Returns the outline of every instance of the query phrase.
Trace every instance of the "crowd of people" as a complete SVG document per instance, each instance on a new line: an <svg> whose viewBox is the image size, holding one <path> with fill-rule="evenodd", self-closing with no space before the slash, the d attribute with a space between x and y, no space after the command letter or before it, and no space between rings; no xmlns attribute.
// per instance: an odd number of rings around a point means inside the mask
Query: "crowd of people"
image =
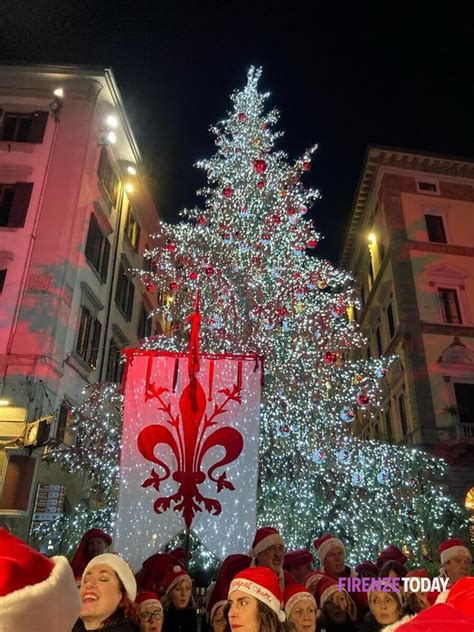
<svg viewBox="0 0 474 632"><path fill-rule="evenodd" d="M99 529L92 529L85 534L71 562L60 556L49 559L0 528L0 632L82 632L92 630L107 632L350 632L404 632L439 631L474 632L474 578L470 576L472 559L469 547L458 538L446 540L439 546L441 574L445 579L446 591L437 590L408 592L397 588L392 578L416 577L420 579L430 577L424 568L406 569L408 558L396 545L390 545L373 561L364 561L352 568L346 562L346 545L338 538L328 533L313 541L319 566L308 548L286 551L282 536L274 527L264 527L257 530L249 555L232 553L222 562L216 580L207 589L205 615L196 607L192 579L187 570L187 552L182 548L148 557L136 575L121 556L108 550L112 543L110 536ZM364 577L378 581L364 582L372 587L367 592L343 589L341 578L361 578L360 582L349 581L346 585L353 587L361 584Z"/></svg>

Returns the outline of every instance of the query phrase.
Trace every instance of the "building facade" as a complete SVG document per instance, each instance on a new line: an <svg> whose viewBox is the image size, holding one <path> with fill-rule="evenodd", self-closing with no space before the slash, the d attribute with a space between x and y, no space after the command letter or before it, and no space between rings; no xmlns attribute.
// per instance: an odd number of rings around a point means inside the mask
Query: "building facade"
<svg viewBox="0 0 474 632"><path fill-rule="evenodd" d="M83 495L82 479L72 480L57 468L44 466L41 458L51 441L71 445L75 439L68 430L69 407L84 398L84 389L95 381L120 381L120 350L153 333L156 325L148 315L156 305L152 294L145 293L129 270L150 265L143 255L157 226L158 212L141 171L140 154L111 70L84 67L0 66L0 400L0 523L27 539L39 484L44 492L49 511L74 505Z"/></svg>
<svg viewBox="0 0 474 632"><path fill-rule="evenodd" d="M377 416L359 416L353 426L355 435L410 446L420 446L447 460L450 466L449 487L454 496L469 509L474 519L474 163L463 159L372 146L367 152L345 240L340 265L353 273L360 289L361 308L355 314L369 341L367 356L398 355L387 376L386 394L383 411Z"/></svg>

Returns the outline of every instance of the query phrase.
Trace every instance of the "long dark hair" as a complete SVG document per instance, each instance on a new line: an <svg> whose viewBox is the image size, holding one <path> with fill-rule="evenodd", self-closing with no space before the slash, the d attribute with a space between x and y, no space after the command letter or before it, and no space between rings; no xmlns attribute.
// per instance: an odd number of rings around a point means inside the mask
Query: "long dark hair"
<svg viewBox="0 0 474 632"><path fill-rule="evenodd" d="M122 621L127 621L135 624L139 624L140 620L138 608L136 604L129 599L124 586L120 578L118 578L120 591L121 589L122 598L114 613L107 618L103 623L103 627L106 627Z"/></svg>

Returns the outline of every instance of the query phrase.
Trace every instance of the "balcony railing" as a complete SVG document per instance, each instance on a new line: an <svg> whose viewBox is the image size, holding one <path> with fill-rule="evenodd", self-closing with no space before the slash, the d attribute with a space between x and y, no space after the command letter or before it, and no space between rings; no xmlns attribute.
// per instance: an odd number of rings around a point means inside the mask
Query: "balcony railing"
<svg viewBox="0 0 474 632"><path fill-rule="evenodd" d="M449 440L457 439L462 440L469 439L474 441L474 423L459 423L449 428Z"/></svg>

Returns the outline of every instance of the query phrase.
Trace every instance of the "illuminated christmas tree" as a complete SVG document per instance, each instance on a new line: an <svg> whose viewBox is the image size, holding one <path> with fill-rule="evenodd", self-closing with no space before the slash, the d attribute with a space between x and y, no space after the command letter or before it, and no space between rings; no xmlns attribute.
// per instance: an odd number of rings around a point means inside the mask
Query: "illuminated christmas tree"
<svg viewBox="0 0 474 632"><path fill-rule="evenodd" d="M280 528L289 548L309 545L315 537L329 530L346 541L351 562L370 558L391 541L417 556L428 554L437 541L458 530L464 519L462 510L443 493L439 483L446 474L445 464L421 451L355 439L349 428L356 415L374 415L380 407L393 358L365 359L367 343L352 315L359 296L352 277L313 255L320 238L306 214L320 194L304 187L302 180L311 167L314 146L293 163L273 146L281 134L273 129L279 117L276 110L265 112L267 96L256 89L262 71L250 68L246 87L232 95L233 109L224 120L212 128L217 149L214 156L197 164L206 171L209 186L201 191L205 198L204 207L183 211L185 221L177 225L160 224L155 249L148 252L149 270L135 270L147 293L159 292L168 297L156 315L168 322L172 334L160 335L143 342L145 347L175 351L187 349L189 322L198 289L201 303L201 350L210 353L257 353L265 356L265 380L261 421L258 516L260 525L270 524ZM56 456L70 471L91 469L99 474L110 467L105 505L109 510L108 518L112 523L119 450L106 450L101 440L98 450L93 440L90 444L91 458L75 451ZM109 417L102 411L105 400L99 389L78 412L78 435L90 436L118 438L117 414ZM78 512L82 523L92 526L90 507ZM111 525L93 524L111 530Z"/></svg>
<svg viewBox="0 0 474 632"><path fill-rule="evenodd" d="M306 215L320 193L304 187L301 178L310 170L314 146L293 163L273 147L281 133L273 129L278 119L278 111L265 112L266 94L259 93L257 86L262 70L250 68L246 87L232 95L233 109L223 121L211 128L217 148L215 155L197 164L206 171L209 186L198 193L205 197L204 207L182 212L187 221L175 226L162 223L156 236L159 245L149 253L151 271L136 271L147 292L161 291L170 298L158 312L174 329L174 335L160 335L146 343L149 348L185 350L189 317L197 291L201 290L201 347L206 352L258 353L265 355L266 377L261 423L259 522L280 527L289 547L303 546L328 529L346 540L353 560L369 558L391 540L419 555L422 543L432 542L459 526L463 513L439 488L438 482L445 473L445 464L420 451L354 439L349 426L356 415L373 415L380 407L392 358L365 360L367 343L351 314L359 301L352 276L333 267L329 262L312 255L320 237Z"/></svg>

